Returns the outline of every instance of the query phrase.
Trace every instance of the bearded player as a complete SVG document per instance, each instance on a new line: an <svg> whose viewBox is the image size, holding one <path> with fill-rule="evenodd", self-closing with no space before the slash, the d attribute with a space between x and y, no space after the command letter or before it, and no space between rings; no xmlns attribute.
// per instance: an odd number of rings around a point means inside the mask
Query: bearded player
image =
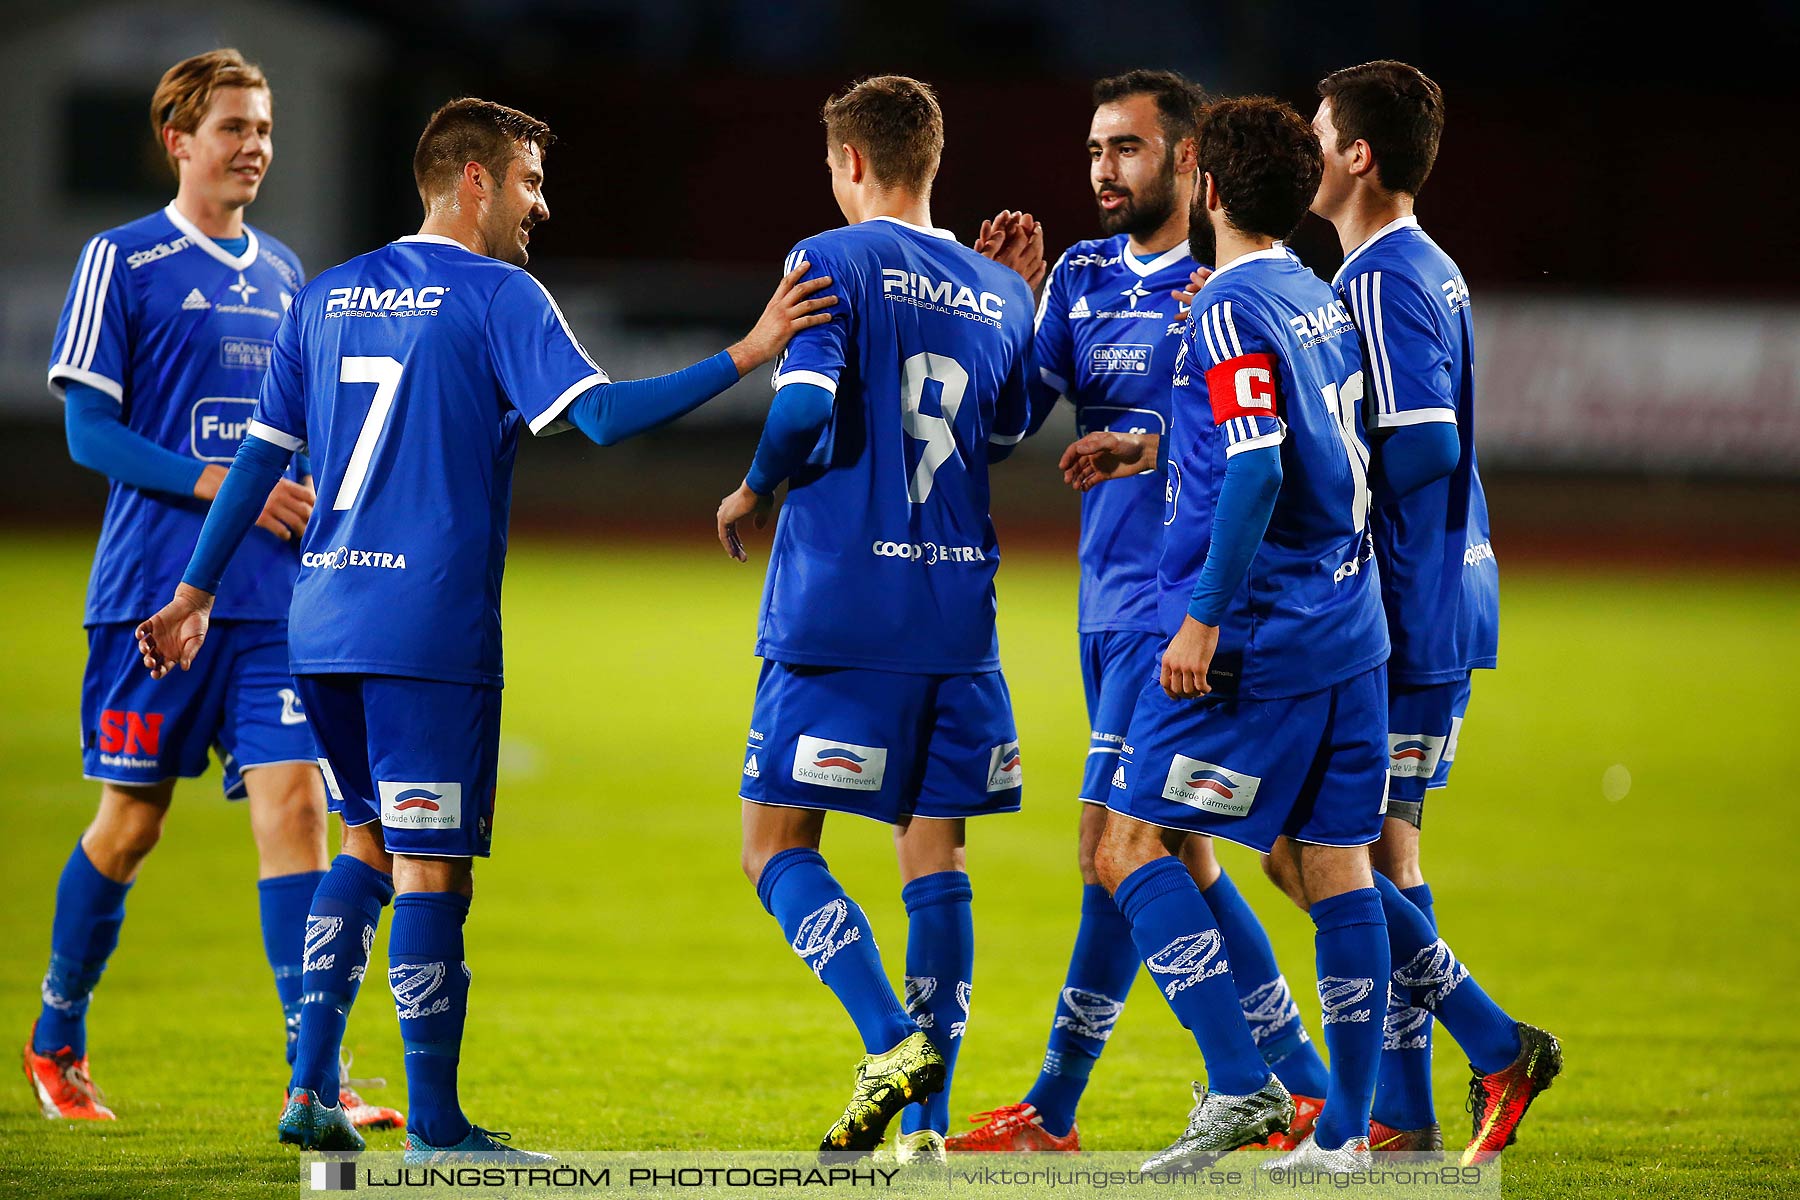
<svg viewBox="0 0 1800 1200"><path fill-rule="evenodd" d="M1139 70L1097 82L1086 152L1104 239L1077 242L1056 261L1036 317L1033 429L1041 424L1060 397L1073 404L1079 434L1109 433L1160 442L1168 427L1171 381L1186 319L1185 289L1203 268L1190 247L1189 211L1195 188L1195 137L1205 97L1199 86L1170 71ZM1157 614L1157 566L1161 555L1167 474L1152 446L1140 474L1083 492L1078 623L1091 732L1081 792L1078 857L1083 886L1080 924L1039 1077L1021 1101L972 1118L986 1123L947 1142L952 1151L1078 1151L1076 1108L1140 968L1129 926L1098 879L1093 860L1130 718L1144 683L1155 674L1164 637ZM1263 1057L1293 1095L1297 1111L1290 1130L1274 1134L1269 1148L1289 1149L1309 1132L1323 1102L1328 1077L1260 922L1218 863L1210 837L1185 838L1180 852L1223 934L1243 1012ZM1203 223L1193 231L1210 248L1211 232ZM1093 441L1078 441L1069 451L1071 460Z"/></svg>

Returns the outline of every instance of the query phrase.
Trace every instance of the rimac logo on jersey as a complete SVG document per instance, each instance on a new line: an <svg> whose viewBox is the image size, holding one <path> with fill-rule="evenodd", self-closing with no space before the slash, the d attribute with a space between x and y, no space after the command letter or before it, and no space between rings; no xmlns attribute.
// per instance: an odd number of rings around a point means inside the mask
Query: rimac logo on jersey
<svg viewBox="0 0 1800 1200"><path fill-rule="evenodd" d="M1260 777L1244 774L1219 765L1177 754L1173 756L1162 794L1164 799L1200 810L1226 816L1243 816L1249 812L1261 783Z"/></svg>
<svg viewBox="0 0 1800 1200"><path fill-rule="evenodd" d="M1002 322L1005 300L994 293L984 291L977 294L970 286L895 268L882 268L882 288L884 299L913 304L918 307L962 316L996 326Z"/></svg>
<svg viewBox="0 0 1800 1200"><path fill-rule="evenodd" d="M1155 974L1175 977L1163 987L1166 995L1172 998L1180 991L1228 971L1228 966L1219 931L1214 928L1202 932L1183 935L1145 959L1145 965Z"/></svg>
<svg viewBox="0 0 1800 1200"><path fill-rule="evenodd" d="M1092 346L1090 353L1090 372L1094 374L1126 373L1131 374L1149 374L1153 347L1147 344L1111 343Z"/></svg>
<svg viewBox="0 0 1800 1200"><path fill-rule="evenodd" d="M381 824L387 828L450 829L462 827L462 787L460 783L440 782L400 782L378 781L381 811Z"/></svg>
<svg viewBox="0 0 1800 1200"><path fill-rule="evenodd" d="M872 792L881 790L888 750L843 741L829 740L803 734L798 737L791 778L799 782L848 790Z"/></svg>
<svg viewBox="0 0 1800 1200"><path fill-rule="evenodd" d="M350 312L365 312L402 315L438 310L450 288L432 285L421 287L389 288L381 290L367 286L353 286L331 289L327 297L325 313L327 317Z"/></svg>
<svg viewBox="0 0 1800 1200"><path fill-rule="evenodd" d="M1220 425L1239 417L1278 418L1279 412L1276 385L1277 362L1271 354L1251 353L1228 359L1207 370L1205 376L1215 424Z"/></svg>
<svg viewBox="0 0 1800 1200"><path fill-rule="evenodd" d="M1469 305L1471 301L1471 292L1462 277L1458 276L1443 282L1440 287L1446 298L1451 312L1455 312Z"/></svg>
<svg viewBox="0 0 1800 1200"><path fill-rule="evenodd" d="M249 420L253 415L256 401L249 399L212 397L195 401L190 416L190 443L194 457L210 462L231 462L244 438Z"/></svg>
<svg viewBox="0 0 1800 1200"><path fill-rule="evenodd" d="M1388 772L1392 778L1430 778L1435 775L1447 740L1446 736L1434 736L1421 734L1389 733L1388 738L1390 761Z"/></svg>
<svg viewBox="0 0 1800 1200"><path fill-rule="evenodd" d="M1018 742L1014 740L992 748L990 752L990 767L987 783L987 792L992 793L1008 790L1022 786L1022 762Z"/></svg>
<svg viewBox="0 0 1800 1200"><path fill-rule="evenodd" d="M1311 312L1300 314L1290 318L1289 323L1302 348L1309 348L1344 333L1354 326L1342 300L1333 300L1328 304Z"/></svg>

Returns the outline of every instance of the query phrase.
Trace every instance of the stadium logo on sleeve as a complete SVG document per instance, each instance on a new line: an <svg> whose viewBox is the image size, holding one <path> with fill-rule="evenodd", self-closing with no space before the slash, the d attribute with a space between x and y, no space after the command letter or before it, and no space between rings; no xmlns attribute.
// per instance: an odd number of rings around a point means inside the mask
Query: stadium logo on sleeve
<svg viewBox="0 0 1800 1200"><path fill-rule="evenodd" d="M1166 995L1172 998L1182 990L1226 972L1228 968L1219 931L1214 928L1198 933L1183 935L1145 959L1145 964L1154 974L1175 977L1163 987Z"/></svg>
<svg viewBox="0 0 1800 1200"><path fill-rule="evenodd" d="M1372 1007L1357 1007L1374 992L1374 981L1370 978L1351 978L1327 976L1319 980L1318 987L1322 1011L1322 1024L1345 1023L1368 1023L1372 1018Z"/></svg>
<svg viewBox="0 0 1800 1200"><path fill-rule="evenodd" d="M990 752L990 768L987 781L987 791L991 793L1009 790L1022 786L1022 761L1018 742L1014 740L992 748Z"/></svg>
<svg viewBox="0 0 1800 1200"><path fill-rule="evenodd" d="M887 749L825 739L803 734L798 737L791 777L798 782L850 790L872 792L879 791L884 780Z"/></svg>
<svg viewBox="0 0 1800 1200"><path fill-rule="evenodd" d="M190 416L190 443L194 457L209 462L231 463L247 431L248 424L255 411L254 399L210 397L194 401Z"/></svg>
<svg viewBox="0 0 1800 1200"><path fill-rule="evenodd" d="M381 824L386 828L449 829L462 828L462 788L460 783L438 782L397 782L379 781L378 785L381 809Z"/></svg>
<svg viewBox="0 0 1800 1200"><path fill-rule="evenodd" d="M1388 737L1390 757L1389 776L1396 778L1429 778L1435 774L1448 737L1409 733L1390 733Z"/></svg>
<svg viewBox="0 0 1800 1200"><path fill-rule="evenodd" d="M1226 816L1240 817L1249 813L1262 780L1258 777L1244 774L1219 765L1177 754L1173 756L1162 794L1163 798L1199 810Z"/></svg>

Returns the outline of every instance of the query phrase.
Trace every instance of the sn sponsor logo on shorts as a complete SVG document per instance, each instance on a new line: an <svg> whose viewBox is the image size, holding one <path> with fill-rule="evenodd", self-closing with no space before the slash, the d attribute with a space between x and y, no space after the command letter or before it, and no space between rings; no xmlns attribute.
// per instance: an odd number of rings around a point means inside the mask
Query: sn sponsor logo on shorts
<svg viewBox="0 0 1800 1200"><path fill-rule="evenodd" d="M462 787L460 783L440 782L401 782L379 781L378 786L381 809L381 824L386 828L453 829L462 827Z"/></svg>
<svg viewBox="0 0 1800 1200"><path fill-rule="evenodd" d="M1322 1011L1322 1024L1347 1023L1366 1023L1372 1020L1373 1008L1369 1006L1356 1007L1364 1002L1374 990L1374 980L1369 978L1353 978L1326 976L1317 983Z"/></svg>
<svg viewBox="0 0 1800 1200"><path fill-rule="evenodd" d="M986 790L990 793L1008 790L1022 786L1022 761L1018 742L1014 740L992 748Z"/></svg>
<svg viewBox="0 0 1800 1200"><path fill-rule="evenodd" d="M1436 773L1448 737L1409 733L1389 733L1388 738L1390 760L1388 774L1395 778L1430 778Z"/></svg>
<svg viewBox="0 0 1800 1200"><path fill-rule="evenodd" d="M1220 933L1216 929L1181 936L1145 959L1145 964L1154 974L1175 977L1163 986L1166 994L1171 998L1181 991L1228 971L1228 961L1224 955Z"/></svg>
<svg viewBox="0 0 1800 1200"><path fill-rule="evenodd" d="M1173 756L1162 794L1164 799L1203 811L1226 816L1242 817L1250 811L1261 783L1260 777L1244 774L1220 765L1178 754Z"/></svg>
<svg viewBox="0 0 1800 1200"><path fill-rule="evenodd" d="M836 898L815 910L802 920L792 943L794 951L821 977L823 968L840 950L861 939L861 928L848 924L847 902L842 898Z"/></svg>
<svg viewBox="0 0 1800 1200"><path fill-rule="evenodd" d="M97 740L103 766L131 768L153 768L157 766L164 714L109 709L101 711Z"/></svg>
<svg viewBox="0 0 1800 1200"><path fill-rule="evenodd" d="M881 790L888 749L828 739L803 734L798 737L791 778L798 782L857 791L873 792Z"/></svg>

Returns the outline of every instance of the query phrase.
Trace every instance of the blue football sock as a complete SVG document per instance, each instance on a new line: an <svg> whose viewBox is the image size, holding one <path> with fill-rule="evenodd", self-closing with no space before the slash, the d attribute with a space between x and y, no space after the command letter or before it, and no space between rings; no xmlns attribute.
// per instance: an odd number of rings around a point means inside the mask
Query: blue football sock
<svg viewBox="0 0 1800 1200"><path fill-rule="evenodd" d="M313 892L326 872L313 871L263 879L258 882L259 908L265 954L272 970L284 1017L286 1062L293 1066L299 1030L305 937L308 913Z"/></svg>
<svg viewBox="0 0 1800 1200"><path fill-rule="evenodd" d="M1077 1107L1092 1070L1122 1010L1141 963L1131 936L1131 926L1102 885L1084 885L1080 922L1065 981L1058 1002L1042 1070L1024 1100L1035 1107L1047 1133L1064 1137L1074 1125Z"/></svg>
<svg viewBox="0 0 1800 1200"><path fill-rule="evenodd" d="M1224 871L1202 894L1220 929L1242 1010L1264 1061L1292 1093L1322 1099L1329 1083L1326 1068L1304 1027L1298 1006L1275 960L1273 949L1262 923Z"/></svg>
<svg viewBox="0 0 1800 1200"><path fill-rule="evenodd" d="M389 983L395 999L405 1054L410 1130L430 1146L450 1147L466 1137L471 1127L459 1106L457 1072L471 976L464 958L463 927L471 903L468 897L446 892L415 892L396 896L389 948Z"/></svg>
<svg viewBox="0 0 1800 1200"><path fill-rule="evenodd" d="M115 882L101 874L78 843L64 867L57 887L49 966L41 987L42 1006L33 1037L34 1052L49 1054L67 1046L79 1057L86 1054L85 1016L95 988L119 939L126 895L132 884Z"/></svg>
<svg viewBox="0 0 1800 1200"><path fill-rule="evenodd" d="M1384 1042L1372 1114L1374 1119L1396 1130L1423 1129L1436 1122L1431 1076L1433 1019L1430 1011L1415 1005L1410 988L1391 986L1384 1031ZM1430 886L1422 884L1412 888L1400 889L1400 895L1423 914L1435 934L1436 927ZM1389 916L1390 931L1397 922Z"/></svg>
<svg viewBox="0 0 1800 1200"><path fill-rule="evenodd" d="M305 926L303 986L295 1064L290 1086L312 1090L328 1107L337 1105L339 1097L339 1053L349 1013L365 975L382 907L394 898L392 878L348 854L338 855L314 893Z"/></svg>
<svg viewBox="0 0 1800 1200"><path fill-rule="evenodd" d="M1314 904L1309 911L1316 927L1316 965L1325 1039L1330 1052L1330 1075L1326 1103L1315 1127L1315 1141L1321 1149L1338 1149L1351 1137L1366 1137L1383 1040L1382 1016L1386 1009L1386 971L1388 964L1388 938L1381 897L1373 888L1344 892Z"/></svg>
<svg viewBox="0 0 1800 1200"><path fill-rule="evenodd" d="M1493 1002L1438 935L1433 923L1379 872L1374 878L1388 918L1392 957L1392 979L1396 986L1410 989L1413 1004L1432 1013L1455 1038L1475 1068L1489 1074L1511 1065L1521 1049L1515 1020Z"/></svg>
<svg viewBox="0 0 1800 1200"><path fill-rule="evenodd" d="M758 882L758 898L781 925L790 945L838 999L852 1019L868 1053L887 1051L919 1029L901 1004L887 978L866 916L830 873L823 857L816 850L796 848L779 852L766 863Z"/></svg>
<svg viewBox="0 0 1800 1200"><path fill-rule="evenodd" d="M1133 871L1114 892L1114 901L1131 924L1133 942L1182 1024L1194 1035L1206 1065L1208 1088L1222 1094L1245 1095L1263 1088L1271 1074L1258 1051L1238 1001L1219 929L1197 885L1180 861L1166 854Z"/></svg>
<svg viewBox="0 0 1800 1200"><path fill-rule="evenodd" d="M949 1099L956 1062L969 1017L974 949L971 903L972 891L966 872L946 871L920 877L902 887L902 897L910 919L906 959L906 1009L946 1060L944 1088L921 1103L909 1105L902 1112L901 1133L910 1133L929 1128L943 1135L949 1130Z"/></svg>

